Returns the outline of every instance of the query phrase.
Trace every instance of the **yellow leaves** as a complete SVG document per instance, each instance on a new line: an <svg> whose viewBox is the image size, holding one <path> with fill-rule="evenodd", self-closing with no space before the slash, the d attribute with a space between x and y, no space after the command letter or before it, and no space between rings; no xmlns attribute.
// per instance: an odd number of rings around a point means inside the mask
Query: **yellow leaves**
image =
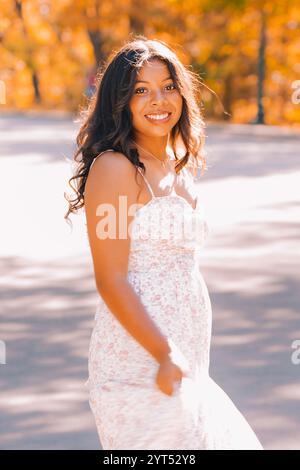
<svg viewBox="0 0 300 470"><path fill-rule="evenodd" d="M0 17L0 32L4 33L11 25L12 23L11 19L10 19L6 17L2 17L1 19Z"/></svg>
<svg viewBox="0 0 300 470"><path fill-rule="evenodd" d="M23 18L18 16L13 0L1 0L0 37L0 51L1 61L0 80L6 84L6 105L20 107L33 106L34 98L32 72L37 74L42 98L42 107L73 107L80 102L87 85L87 73L95 64L95 51L100 52L99 56L104 58L128 40L134 25L151 38L161 39L172 45L178 45L178 55L185 64L193 63L207 85L215 91L219 96L230 100L232 119L241 122L253 119L257 110L256 95L258 54L260 42L259 34L262 8L266 10L266 70L264 86L266 114L269 121L274 123L283 119L290 123L299 118L299 106L290 101L290 83L300 78L300 6L297 0L283 0L276 2L270 0L249 2L238 0L213 2L209 0L112 0L29 0L23 1ZM218 107L216 99L203 88L204 102L212 112ZM90 31L96 32L96 41L92 44ZM222 117L222 108L216 114ZM228 82L232 88L228 94Z"/></svg>
<svg viewBox="0 0 300 470"><path fill-rule="evenodd" d="M55 40L55 33L47 26L43 25L39 25L39 27L31 29L31 36L35 44L44 45L42 44L46 45L50 43Z"/></svg>
<svg viewBox="0 0 300 470"><path fill-rule="evenodd" d="M222 45L219 50L221 55L225 56L229 56L233 54L234 50L234 45L229 43L226 43Z"/></svg>

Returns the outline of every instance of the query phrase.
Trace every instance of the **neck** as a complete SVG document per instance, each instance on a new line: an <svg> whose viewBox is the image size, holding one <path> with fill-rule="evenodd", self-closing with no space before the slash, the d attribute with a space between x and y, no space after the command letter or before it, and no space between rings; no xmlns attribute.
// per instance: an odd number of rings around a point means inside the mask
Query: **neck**
<svg viewBox="0 0 300 470"><path fill-rule="evenodd" d="M147 152L149 152L162 161L165 161L168 155L168 149L169 135L161 137L153 138L150 140L148 136L139 135L134 137L133 141L141 147Z"/></svg>

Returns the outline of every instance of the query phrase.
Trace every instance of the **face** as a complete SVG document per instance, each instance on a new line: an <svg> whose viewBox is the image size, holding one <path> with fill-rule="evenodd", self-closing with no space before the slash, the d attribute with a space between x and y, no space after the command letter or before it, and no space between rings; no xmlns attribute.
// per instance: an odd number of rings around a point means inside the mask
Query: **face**
<svg viewBox="0 0 300 470"><path fill-rule="evenodd" d="M133 95L130 101L129 106L133 116L133 126L135 133L140 133L145 136L154 137L160 137L168 135L180 118L182 110L182 98L171 77L167 65L161 61L152 59L139 70L134 87Z"/></svg>

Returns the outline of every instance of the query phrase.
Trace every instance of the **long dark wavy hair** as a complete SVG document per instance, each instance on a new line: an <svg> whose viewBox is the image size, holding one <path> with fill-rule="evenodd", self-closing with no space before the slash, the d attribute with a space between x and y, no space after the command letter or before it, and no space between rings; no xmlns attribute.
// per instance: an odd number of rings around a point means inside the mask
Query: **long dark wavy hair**
<svg viewBox="0 0 300 470"><path fill-rule="evenodd" d="M69 204L68 210L64 217L68 221L69 213L74 213L84 206L84 194L85 186L90 167L94 159L100 152L110 149L120 152L131 161L134 166L142 168L144 174L146 170L145 166L139 159L139 153L137 148L132 148L133 131L132 122L132 114L129 108L129 103L133 94L136 77L139 70L145 63L152 59L158 59L166 64L176 87L181 94L183 103L181 116L176 125L172 128L169 141L176 160L175 169L177 174L187 164L197 170L201 166L201 173L206 169L206 161L203 148L205 137L204 131L205 125L202 117L200 88L203 82L197 75L181 62L175 52L164 42L160 40L151 40L139 35L128 42L118 51L114 51L105 64L97 69L96 80L96 90L89 102L87 108L81 111L83 122L76 139L77 147L73 160L78 163L75 173L68 181L69 185L75 192L76 197L72 200L64 193L65 198ZM184 155L181 159L176 152L179 138L183 143L186 150ZM77 186L72 184L73 179Z"/></svg>

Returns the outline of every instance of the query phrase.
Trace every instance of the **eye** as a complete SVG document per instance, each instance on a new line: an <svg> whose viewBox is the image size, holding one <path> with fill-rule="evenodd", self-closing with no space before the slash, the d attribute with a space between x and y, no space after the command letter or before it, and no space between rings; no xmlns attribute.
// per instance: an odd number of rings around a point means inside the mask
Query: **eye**
<svg viewBox="0 0 300 470"><path fill-rule="evenodd" d="M142 90L146 90L144 89L146 88L142 87L135 90L135 92L136 94L140 94L138 92Z"/></svg>
<svg viewBox="0 0 300 470"><path fill-rule="evenodd" d="M171 84L167 85L167 87L168 87L172 86L174 90L176 87L174 83Z"/></svg>
<svg viewBox="0 0 300 470"><path fill-rule="evenodd" d="M143 93L138 93L139 91L147 89L148 88L143 87L139 87L141 88L137 88L135 91L135 94L145 94ZM174 90L176 87L174 83L167 85L166 88L171 87L173 87L173 89L169 91L171 91Z"/></svg>

